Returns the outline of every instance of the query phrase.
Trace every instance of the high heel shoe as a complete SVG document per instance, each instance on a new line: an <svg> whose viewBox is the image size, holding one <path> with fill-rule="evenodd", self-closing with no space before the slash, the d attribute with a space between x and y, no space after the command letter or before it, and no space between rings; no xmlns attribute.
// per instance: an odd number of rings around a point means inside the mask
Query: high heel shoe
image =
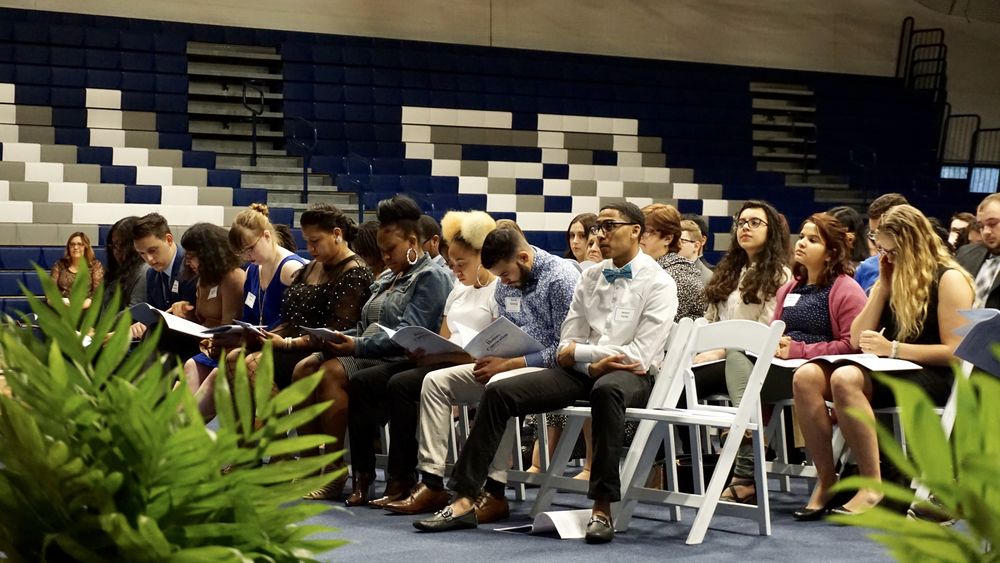
<svg viewBox="0 0 1000 563"><path fill-rule="evenodd" d="M348 476L347 472L343 471L341 475L329 483L303 496L304 500L337 500L341 498L343 494L343 490L346 484ZM344 466L326 466L320 470L320 475L327 474L342 470Z"/></svg>
<svg viewBox="0 0 1000 563"><path fill-rule="evenodd" d="M368 505L373 508L384 508L386 504L408 497L410 492L415 486L417 482L413 474L401 479L389 479L382 497L370 501Z"/></svg>
<svg viewBox="0 0 1000 563"><path fill-rule="evenodd" d="M355 473L352 480L353 487L351 494L345 502L348 507L354 507L367 505L373 495L375 475L370 473Z"/></svg>
<svg viewBox="0 0 1000 563"><path fill-rule="evenodd" d="M829 501L820 507L813 509L807 507L803 507L794 511L793 514L794 519L800 521L816 521L821 519L831 511L830 504Z"/></svg>

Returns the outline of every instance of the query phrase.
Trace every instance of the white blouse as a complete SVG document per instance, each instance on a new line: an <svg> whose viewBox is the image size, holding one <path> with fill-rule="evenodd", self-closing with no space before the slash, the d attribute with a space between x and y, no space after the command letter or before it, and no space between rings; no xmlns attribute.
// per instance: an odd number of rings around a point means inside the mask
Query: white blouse
<svg viewBox="0 0 1000 563"><path fill-rule="evenodd" d="M494 278L490 283L480 288L474 286L457 283L449 294L445 304L444 313L451 336L450 341L459 345L463 345L458 335L458 329L455 323L459 323L478 332L482 330L499 317L499 306L494 295L499 278Z"/></svg>

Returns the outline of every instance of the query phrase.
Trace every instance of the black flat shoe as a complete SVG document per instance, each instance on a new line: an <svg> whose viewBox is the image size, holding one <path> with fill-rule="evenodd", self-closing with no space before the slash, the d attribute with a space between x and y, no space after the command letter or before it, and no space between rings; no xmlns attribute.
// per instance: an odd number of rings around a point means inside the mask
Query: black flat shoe
<svg viewBox="0 0 1000 563"><path fill-rule="evenodd" d="M614 537L614 529L610 521L605 516L595 515L591 517L586 529L585 541L589 544L599 544L608 543L612 541Z"/></svg>
<svg viewBox="0 0 1000 563"><path fill-rule="evenodd" d="M413 524L416 529L425 532L441 532L464 529L473 529L478 527L478 521L474 510L472 509L465 513L460 515L455 516L451 506L446 508L434 514L431 518L423 520L415 521Z"/></svg>
<svg viewBox="0 0 1000 563"><path fill-rule="evenodd" d="M822 519L831 509L827 506L823 506L815 509L812 509L805 507L799 509L793 512L794 519L800 521L816 521Z"/></svg>

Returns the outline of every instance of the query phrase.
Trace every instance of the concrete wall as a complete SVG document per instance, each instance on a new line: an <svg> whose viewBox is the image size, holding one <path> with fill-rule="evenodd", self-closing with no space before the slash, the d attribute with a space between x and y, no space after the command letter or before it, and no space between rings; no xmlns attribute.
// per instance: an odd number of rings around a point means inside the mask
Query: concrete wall
<svg viewBox="0 0 1000 563"><path fill-rule="evenodd" d="M0 6L177 21L483 45L863 74L886 75L894 72L899 28L904 16L915 15L919 27L944 27L949 48L950 98L956 112L977 112L984 116L986 126L1000 126L1000 43L1000 24L967 21L960 17L942 15L912 0L775 0L757 3L734 0L475 0L149 0L125 3L115 0L0 0Z"/></svg>

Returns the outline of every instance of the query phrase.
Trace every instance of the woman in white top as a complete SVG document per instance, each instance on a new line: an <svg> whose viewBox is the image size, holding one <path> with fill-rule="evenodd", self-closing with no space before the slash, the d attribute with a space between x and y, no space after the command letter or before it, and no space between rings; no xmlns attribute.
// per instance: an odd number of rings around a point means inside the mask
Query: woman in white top
<svg viewBox="0 0 1000 563"><path fill-rule="evenodd" d="M787 265L789 250L789 229L785 220L772 205L764 201L752 200L746 202L734 219L731 245L728 253L715 269L713 278L705 288L705 296L708 306L705 317L710 322L735 319L749 320L769 325L776 307L776 294L779 288L791 279L791 272ZM723 363L712 364L695 370L698 394L703 397L726 392L735 406L740 404L752 367L751 361L741 351L720 349L699 354L695 359L696 364L725 358ZM731 502L756 503L756 493L753 479L735 476L723 494L722 499ZM750 446L748 442L741 450L745 454Z"/></svg>

